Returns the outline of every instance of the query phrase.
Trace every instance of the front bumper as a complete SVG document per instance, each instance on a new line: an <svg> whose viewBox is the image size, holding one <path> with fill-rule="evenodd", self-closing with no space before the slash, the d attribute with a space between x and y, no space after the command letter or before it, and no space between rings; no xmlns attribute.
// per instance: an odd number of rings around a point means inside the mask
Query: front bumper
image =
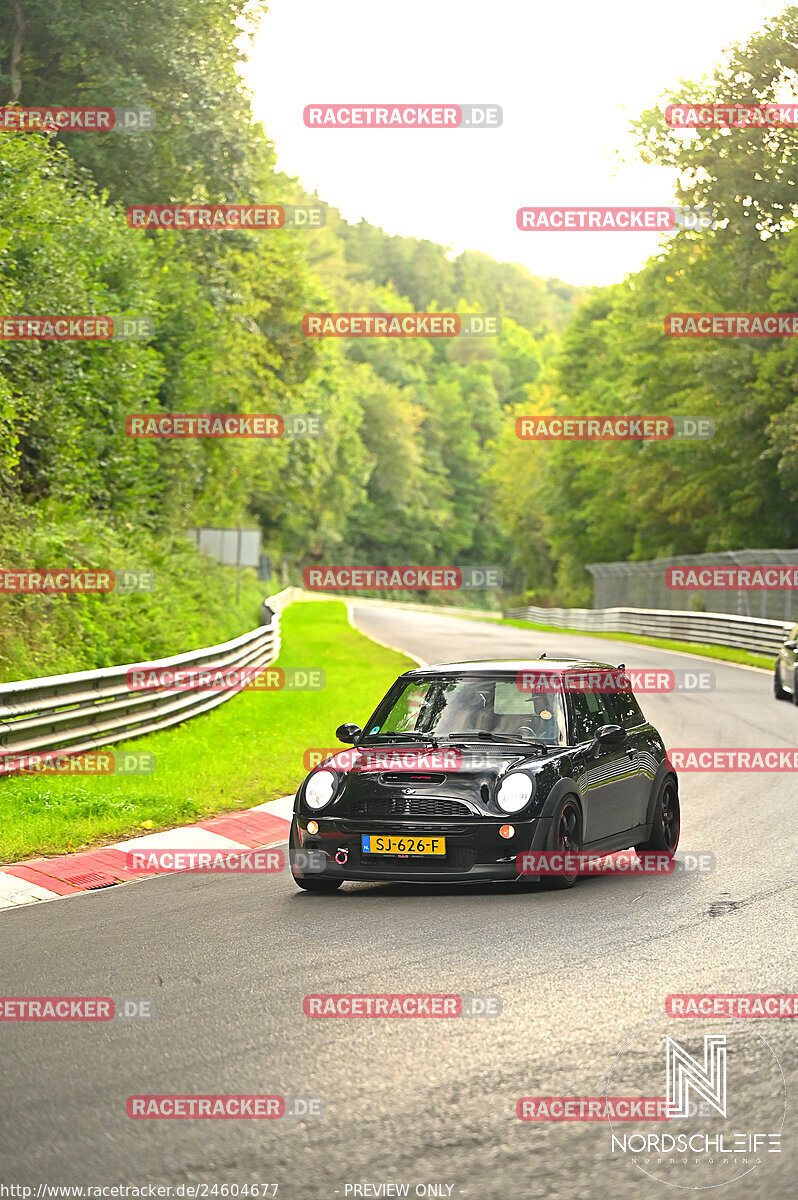
<svg viewBox="0 0 798 1200"><path fill-rule="evenodd" d="M292 871L313 877L369 881L392 880L424 883L513 881L522 878L530 881L534 876L519 876L515 860L520 852L546 849L550 818L535 818L514 822L510 816L500 819L487 817L445 822L414 819L359 819L312 817L294 814L289 841ZM441 857L400 857L364 853L361 848L361 834L445 837L447 854ZM312 857L323 865L321 870L301 871L294 852L298 850L319 852ZM503 824L512 824L516 831L511 839L502 838L498 831ZM307 833L307 822L313 819L320 828L314 836Z"/></svg>

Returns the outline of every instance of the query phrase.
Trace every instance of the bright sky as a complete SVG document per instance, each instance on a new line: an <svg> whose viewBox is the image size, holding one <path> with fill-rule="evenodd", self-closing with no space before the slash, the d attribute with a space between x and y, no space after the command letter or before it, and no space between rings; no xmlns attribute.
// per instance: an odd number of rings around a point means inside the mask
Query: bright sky
<svg viewBox="0 0 798 1200"><path fill-rule="evenodd" d="M645 232L520 232L514 215L520 206L667 205L674 201L670 171L638 165L627 122L682 79L697 79L710 72L725 47L745 38L785 6L783 0L725 0L723 5L698 3L669 7L649 0L405 0L393 6L374 0L272 0L247 71L256 113L277 146L278 166L355 222L362 217L390 233L427 238L458 251L475 248L500 260L524 263L535 275L559 277L574 284L610 283L637 269L656 248L658 237ZM303 125L303 107L311 103L498 103L505 119L500 129L353 130L309 129Z"/></svg>

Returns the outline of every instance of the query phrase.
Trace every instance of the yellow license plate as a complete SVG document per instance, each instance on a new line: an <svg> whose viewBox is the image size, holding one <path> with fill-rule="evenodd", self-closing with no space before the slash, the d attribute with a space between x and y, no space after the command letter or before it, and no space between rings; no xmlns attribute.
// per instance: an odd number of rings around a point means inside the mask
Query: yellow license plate
<svg viewBox="0 0 798 1200"><path fill-rule="evenodd" d="M390 836L376 835L362 835L362 853L394 855L403 855L444 856L446 852L445 838L439 837Z"/></svg>

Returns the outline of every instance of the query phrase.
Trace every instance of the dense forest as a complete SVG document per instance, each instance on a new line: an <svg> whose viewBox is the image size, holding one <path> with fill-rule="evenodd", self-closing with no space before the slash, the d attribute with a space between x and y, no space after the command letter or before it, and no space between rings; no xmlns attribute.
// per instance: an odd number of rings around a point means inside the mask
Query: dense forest
<svg viewBox="0 0 798 1200"><path fill-rule="evenodd" d="M790 7L700 83L684 85L637 121L641 158L676 170L679 203L709 207L719 218L714 230L676 232L641 272L612 287L589 290L535 277L523 268L342 220L331 197L308 196L300 182L280 174L267 132L254 121L240 74L244 28L253 28L265 6L243 0L94 0L89 11L66 0L17 0L0 10L0 104L144 105L157 114L153 132L0 132L0 314L121 313L151 317L155 333L148 342L0 342L0 550L3 565L158 565L174 596L191 570L170 571L174 548L191 525L260 524L270 557L290 564L292 582L312 563L497 564L505 572L506 594L559 604L590 602L588 562L761 545L795 545L798 489L796 347L788 338L668 340L662 324L668 311L787 311L798 307L797 130L713 127L688 136L667 128L665 104L701 96L754 104L779 97L798 77L798 9ZM699 414L715 419L717 435L708 443L534 443L515 438L517 414ZM500 337L467 339L313 339L302 335L302 313L326 311L482 311L503 317ZM327 204L327 224L314 230L132 230L125 219L128 204L269 202ZM323 438L144 441L125 436L126 415L149 412L318 413L326 422ZM43 610L30 598L0 598L0 614L22 639ZM86 659L98 662L124 649L98 639Z"/></svg>
<svg viewBox="0 0 798 1200"><path fill-rule="evenodd" d="M591 589L583 564L750 547L794 547L798 542L798 357L795 339L774 337L668 339L662 326L668 312L798 312L798 128L745 125L698 129L687 135L668 127L664 116L668 103L722 101L726 104L759 105L798 97L798 8L789 6L746 45L733 49L711 75L697 83L684 83L635 123L642 161L675 169L679 204L710 209L718 226L703 233L678 232L641 271L612 287L595 290L564 334L561 350L530 387L531 412L703 415L715 420L716 436L707 442L520 443L507 426L492 456L493 516L502 531L512 531L526 581L546 603L590 603ZM528 482L522 498L504 485L523 472Z"/></svg>

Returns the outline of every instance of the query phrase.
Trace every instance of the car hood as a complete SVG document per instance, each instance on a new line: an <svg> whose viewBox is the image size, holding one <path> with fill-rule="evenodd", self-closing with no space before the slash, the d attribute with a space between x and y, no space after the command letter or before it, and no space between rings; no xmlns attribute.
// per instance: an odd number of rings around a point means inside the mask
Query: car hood
<svg viewBox="0 0 798 1200"><path fill-rule="evenodd" d="M434 746L414 741L386 745L356 747L336 754L321 765L321 769L333 769L347 774L347 789L359 779L372 786L377 783L436 786L445 783L450 787L460 781L494 782L510 770L521 768L532 773L542 770L555 758L566 752L566 748L554 747L546 755L534 747L526 751L520 746L494 743L462 743Z"/></svg>

